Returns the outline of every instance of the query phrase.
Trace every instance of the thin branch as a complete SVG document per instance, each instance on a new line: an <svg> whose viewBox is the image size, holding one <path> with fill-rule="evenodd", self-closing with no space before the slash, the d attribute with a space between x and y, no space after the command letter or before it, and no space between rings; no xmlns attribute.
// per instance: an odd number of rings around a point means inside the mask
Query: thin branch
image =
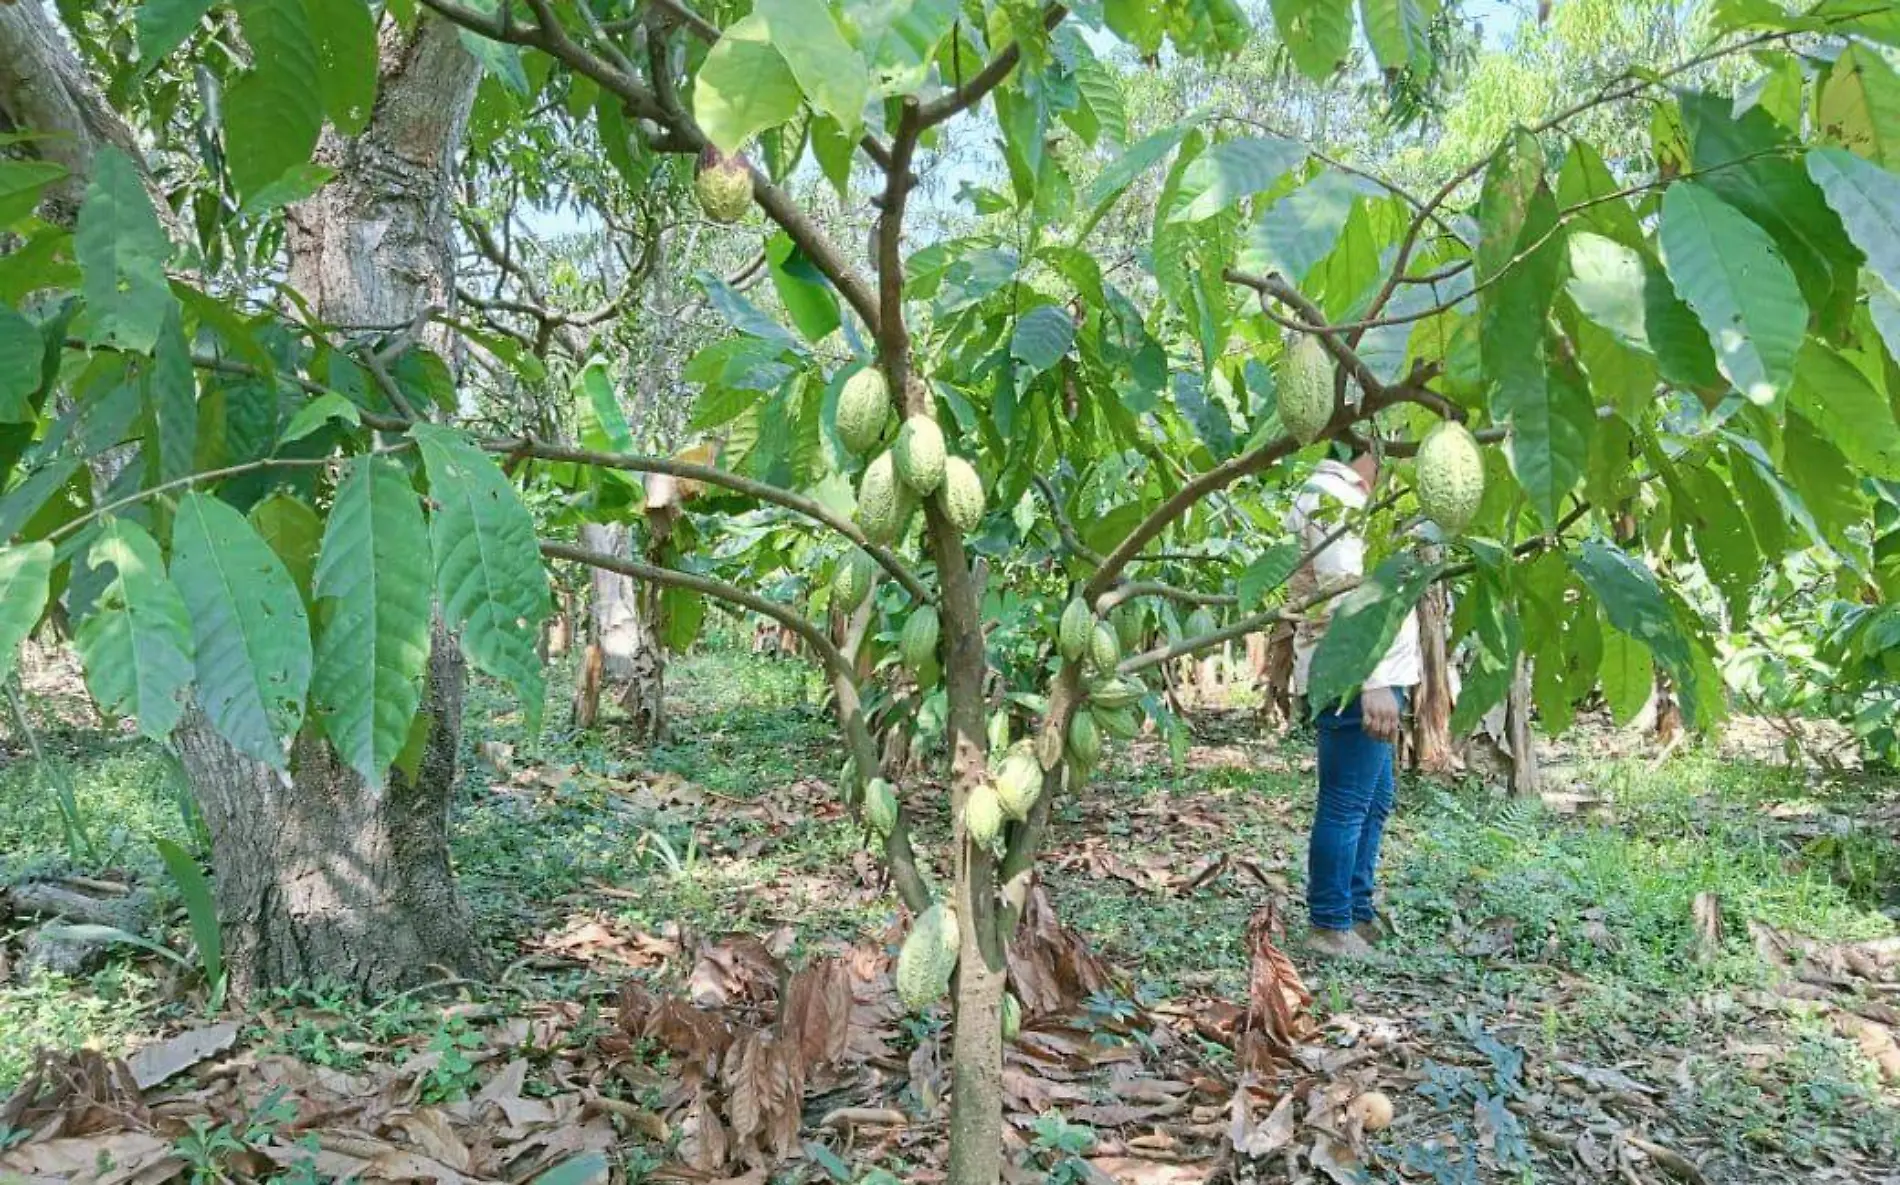
<svg viewBox="0 0 1900 1185"><path fill-rule="evenodd" d="M973 106L1003 81L1016 66L1021 56L1021 43L1012 41L971 79L948 94L921 106L920 127L929 128L942 123ZM1067 5L1055 2L1044 9L1042 19L1045 30L1054 30L1068 14Z"/></svg>
<svg viewBox="0 0 1900 1185"><path fill-rule="evenodd" d="M59 526L45 535L46 541L55 542L114 512L180 488L268 469L312 468L329 466L338 463L340 458L326 455L312 458L284 457L265 458L185 475L138 491L102 505ZM370 455L382 455L407 449L410 445L406 441L398 445L375 450Z"/></svg>

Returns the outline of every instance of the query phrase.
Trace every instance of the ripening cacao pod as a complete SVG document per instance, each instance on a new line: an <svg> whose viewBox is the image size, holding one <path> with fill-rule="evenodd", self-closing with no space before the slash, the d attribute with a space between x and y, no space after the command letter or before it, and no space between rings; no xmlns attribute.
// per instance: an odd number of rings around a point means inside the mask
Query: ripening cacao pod
<svg viewBox="0 0 1900 1185"><path fill-rule="evenodd" d="M1007 709L1000 709L990 715L987 727L987 743L994 762L994 755L1002 753L1009 745L1009 715Z"/></svg>
<svg viewBox="0 0 1900 1185"><path fill-rule="evenodd" d="M1089 650L1091 632L1094 626L1094 616L1085 602L1080 598L1075 598L1067 605L1060 619L1058 630L1058 651L1066 662L1080 661Z"/></svg>
<svg viewBox="0 0 1900 1185"><path fill-rule="evenodd" d="M1484 459L1478 442L1462 424L1448 421L1431 430L1421 443L1416 460L1416 486L1421 510L1446 532L1456 534L1470 524L1478 509L1484 493Z"/></svg>
<svg viewBox="0 0 1900 1185"><path fill-rule="evenodd" d="M1302 445L1309 444L1318 438L1331 420L1335 405L1335 365L1331 355L1316 335L1298 334L1287 348L1278 389L1278 413L1281 424L1288 434Z"/></svg>
<svg viewBox="0 0 1900 1185"><path fill-rule="evenodd" d="M1002 1001L1001 1014L1002 1036L1005 1042L1013 1042L1021 1032L1022 1010L1020 1002L1014 994L1006 992Z"/></svg>
<svg viewBox="0 0 1900 1185"><path fill-rule="evenodd" d="M966 800L964 811L965 830L971 841L979 847L986 848L992 845L1001 831L1004 815L996 788L986 781L973 789Z"/></svg>
<svg viewBox="0 0 1900 1185"><path fill-rule="evenodd" d="M898 811L898 806L894 790L888 781L880 777L873 778L866 788L863 810L864 820L869 829L880 839L888 838L896 826Z"/></svg>
<svg viewBox="0 0 1900 1185"><path fill-rule="evenodd" d="M727 156L711 145L702 151L698 160L694 182L695 195L701 210L710 220L721 223L738 222L749 210L752 203L753 181L750 168L743 154Z"/></svg>
<svg viewBox="0 0 1900 1185"><path fill-rule="evenodd" d="M878 570L877 562L867 552L854 548L839 561L832 585L832 605L847 614L858 608L874 586Z"/></svg>
<svg viewBox="0 0 1900 1185"><path fill-rule="evenodd" d="M1115 710L1130 707L1139 701L1143 693L1141 685L1131 680L1119 678L1109 678L1096 683L1088 692L1089 703L1093 706L1108 710Z"/></svg>
<svg viewBox="0 0 1900 1185"><path fill-rule="evenodd" d="M1093 768L1099 761L1102 751L1102 743L1096 720L1087 708L1077 708L1071 720L1068 731L1068 752L1073 761L1083 769Z"/></svg>
<svg viewBox="0 0 1900 1185"><path fill-rule="evenodd" d="M1119 640L1113 627L1108 622L1096 622L1090 633L1088 656L1090 662L1097 671L1106 675L1114 672L1121 659Z"/></svg>
<svg viewBox="0 0 1900 1185"><path fill-rule="evenodd" d="M945 459L941 488L939 493L940 504L946 516L958 531L966 534L973 531L981 524L986 508L985 496L980 476L972 465L961 457L951 456Z"/></svg>
<svg viewBox="0 0 1900 1185"><path fill-rule="evenodd" d="M912 1011L921 1011L942 997L947 991L958 957L959 932L957 914L940 902L929 907L917 919L901 947L896 967L896 981L901 1001Z"/></svg>
<svg viewBox="0 0 1900 1185"><path fill-rule="evenodd" d="M940 621L936 608L926 605L915 609L907 620L900 636L899 651L903 664L914 673L919 673L935 661L940 634Z"/></svg>
<svg viewBox="0 0 1900 1185"><path fill-rule="evenodd" d="M1043 768L1036 756L1033 743L1023 742L1011 747L1005 756L994 782L999 804L1006 815L1019 821L1026 820L1041 792L1044 776Z"/></svg>
<svg viewBox="0 0 1900 1185"><path fill-rule="evenodd" d="M896 461L898 475L908 488L921 497L934 494L944 480L946 464L946 448L941 430L933 419L924 415L913 415L907 419L899 432L893 451Z"/></svg>
<svg viewBox="0 0 1900 1185"><path fill-rule="evenodd" d="M1046 771L1052 771L1061 764L1066 746L1066 740L1063 730L1056 727L1052 718L1039 730L1034 742L1034 754L1039 765Z"/></svg>
<svg viewBox="0 0 1900 1185"><path fill-rule="evenodd" d="M858 496L858 521L868 540L879 545L888 545L898 537L902 526L908 516L907 499L898 486L892 453L887 451L870 461L861 479Z"/></svg>
<svg viewBox="0 0 1900 1185"><path fill-rule="evenodd" d="M861 369L846 380L840 392L836 412L836 420L840 440L849 451L858 454L866 453L876 446L890 417L891 407L887 380L881 370L873 366Z"/></svg>

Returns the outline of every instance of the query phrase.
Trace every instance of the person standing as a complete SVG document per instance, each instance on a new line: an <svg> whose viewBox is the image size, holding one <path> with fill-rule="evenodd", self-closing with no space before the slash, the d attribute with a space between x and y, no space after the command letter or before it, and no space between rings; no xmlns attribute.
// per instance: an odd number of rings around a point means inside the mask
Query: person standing
<svg viewBox="0 0 1900 1185"><path fill-rule="evenodd" d="M1420 662L1417 620L1409 612L1390 648L1356 694L1345 702L1308 705L1316 713L1318 794L1309 840L1307 897L1311 927L1308 948L1322 957L1365 958L1383 935L1372 901L1382 835L1395 798L1395 747L1407 694L1419 679ZM1303 554L1312 554L1288 584L1296 603L1331 591L1340 593L1365 574L1365 540L1356 519L1363 513L1378 475L1378 457L1366 448L1320 463L1300 491L1286 522ZM1335 600L1329 600L1309 612L1296 628L1293 688L1298 704L1306 695L1313 656L1326 629Z"/></svg>

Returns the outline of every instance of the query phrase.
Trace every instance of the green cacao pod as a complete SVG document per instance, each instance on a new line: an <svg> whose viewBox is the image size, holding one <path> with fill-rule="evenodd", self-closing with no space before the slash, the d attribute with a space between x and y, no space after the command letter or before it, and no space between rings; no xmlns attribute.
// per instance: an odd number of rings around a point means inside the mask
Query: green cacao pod
<svg viewBox="0 0 1900 1185"><path fill-rule="evenodd" d="M907 419L899 432L894 448L898 476L914 494L926 497L936 492L944 481L946 466L946 450L941 430L932 418L922 415L913 415Z"/></svg>
<svg viewBox="0 0 1900 1185"><path fill-rule="evenodd" d="M1009 745L1010 722L1007 710L1000 709L990 715L987 727L987 740L989 751L993 755L1002 753Z"/></svg>
<svg viewBox="0 0 1900 1185"><path fill-rule="evenodd" d="M1421 509L1446 532L1456 534L1469 525L1478 510L1484 491L1484 459L1478 442L1462 424L1448 421L1431 430L1421 443L1416 460L1416 486Z"/></svg>
<svg viewBox="0 0 1900 1185"><path fill-rule="evenodd" d="M702 212L712 221L729 224L741 220L751 207L753 183L750 169L743 154L727 157L709 145L700 155L694 179L695 196Z"/></svg>
<svg viewBox="0 0 1900 1185"><path fill-rule="evenodd" d="M1113 627L1108 622L1096 622L1090 633L1088 653L1089 660L1096 670L1104 674L1112 674L1121 660L1119 639Z"/></svg>
<svg viewBox="0 0 1900 1185"><path fill-rule="evenodd" d="M907 620L900 636L899 652L904 665L914 672L920 672L929 664L934 663L940 635L940 621L936 608L926 605L915 609Z"/></svg>
<svg viewBox="0 0 1900 1185"><path fill-rule="evenodd" d="M1062 763L1066 745L1066 739L1063 731L1055 726L1052 718L1039 730L1034 742L1034 754L1039 765L1045 771L1052 771Z"/></svg>
<svg viewBox="0 0 1900 1185"><path fill-rule="evenodd" d="M1302 445L1311 443L1318 438L1332 418L1335 405L1335 363L1317 335L1299 334L1287 348L1278 389L1278 409L1280 421L1286 432Z"/></svg>
<svg viewBox="0 0 1900 1185"><path fill-rule="evenodd" d="M1191 613L1184 626L1184 637L1189 638L1198 638L1214 632L1217 627L1212 613L1204 606Z"/></svg>
<svg viewBox="0 0 1900 1185"><path fill-rule="evenodd" d="M1091 632L1095 624L1094 617L1087 604L1080 597L1070 601L1060 619L1058 630L1058 651L1066 662L1080 661L1089 650Z"/></svg>
<svg viewBox="0 0 1900 1185"><path fill-rule="evenodd" d="M1109 710L1127 708L1138 702L1143 692L1141 685L1128 679L1112 678L1100 681L1089 690L1088 697L1091 705Z"/></svg>
<svg viewBox="0 0 1900 1185"><path fill-rule="evenodd" d="M992 784L985 782L972 790L965 803L964 818L966 832L973 843L982 848L990 847L999 835L1004 821L1004 813L1000 804L998 792Z"/></svg>
<svg viewBox="0 0 1900 1185"><path fill-rule="evenodd" d="M877 562L863 550L855 548L840 560L832 585L832 605L843 612L850 613L862 604L874 585L878 571Z"/></svg>
<svg viewBox="0 0 1900 1185"><path fill-rule="evenodd" d="M1068 731L1068 753L1076 764L1085 769L1093 768L1099 761L1102 751L1102 742L1097 723L1092 713L1087 708L1078 708L1072 717Z"/></svg>
<svg viewBox="0 0 1900 1185"><path fill-rule="evenodd" d="M1035 754L1033 742L1023 742L1011 748L1005 756L994 782L999 804L1006 815L1017 820L1026 820L1040 794L1043 785L1044 771Z"/></svg>
<svg viewBox="0 0 1900 1185"><path fill-rule="evenodd" d="M945 459L940 498L940 503L945 515L959 531L966 534L973 531L980 525L986 509L985 496L980 476L972 465L961 457L951 456Z"/></svg>
<svg viewBox="0 0 1900 1185"><path fill-rule="evenodd" d="M863 454L875 447L882 435L891 410L887 380L882 371L875 367L865 367L847 379L840 392L836 413L839 436L845 447L855 454Z"/></svg>
<svg viewBox="0 0 1900 1185"><path fill-rule="evenodd" d="M1022 1007L1015 994L1006 992L1002 1002L1001 1013L1002 1036L1005 1043L1015 1041L1020 1032L1022 1017Z"/></svg>
<svg viewBox="0 0 1900 1185"><path fill-rule="evenodd" d="M900 998L906 1007L913 1011L922 1011L946 994L957 961L959 936L957 914L940 902L929 907L917 919L901 947L896 967L896 980Z"/></svg>
<svg viewBox="0 0 1900 1185"><path fill-rule="evenodd" d="M1126 740L1134 738L1139 731L1140 721L1132 710L1123 707L1111 710L1092 705L1090 714L1094 718L1101 733Z"/></svg>
<svg viewBox="0 0 1900 1185"><path fill-rule="evenodd" d="M888 781L880 777L873 778L866 788L863 810L864 820L871 831L880 839L888 838L896 826L898 811L898 806L894 790Z"/></svg>
<svg viewBox="0 0 1900 1185"><path fill-rule="evenodd" d="M908 515L907 500L898 486L893 455L886 450L868 464L860 482L858 497L858 521L867 538L875 544L887 545L896 539Z"/></svg>
<svg viewBox="0 0 1900 1185"><path fill-rule="evenodd" d="M1111 621L1114 626L1123 653L1130 654L1139 651L1144 631L1144 617L1140 608L1132 605L1126 605L1119 608L1111 614Z"/></svg>
<svg viewBox="0 0 1900 1185"><path fill-rule="evenodd" d="M848 801L853 794L858 781L858 772L855 757L847 757L841 768L838 780L838 790L842 798Z"/></svg>

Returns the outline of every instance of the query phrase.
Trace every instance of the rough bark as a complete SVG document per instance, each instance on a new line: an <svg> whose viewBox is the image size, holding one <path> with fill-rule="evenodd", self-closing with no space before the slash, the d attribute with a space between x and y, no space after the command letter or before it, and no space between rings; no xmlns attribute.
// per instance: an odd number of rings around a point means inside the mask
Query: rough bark
<svg viewBox="0 0 1900 1185"><path fill-rule="evenodd" d="M1418 617L1422 673L1413 712L1412 751L1415 768L1427 774L1450 774L1463 768L1449 724L1455 704L1448 651L1449 593L1442 583L1434 583L1421 599Z"/></svg>
<svg viewBox="0 0 1900 1185"><path fill-rule="evenodd" d="M477 965L467 912L455 889L445 839L462 715L465 669L453 639L438 628L423 709L430 717L430 736L414 783L395 771L381 793L372 792L338 760L328 744L306 733L294 745L290 780L236 753L195 714L176 733L179 755L211 835L216 899L232 993L240 998L264 989L322 977L372 991L392 989L442 969L461 972Z"/></svg>
<svg viewBox="0 0 1900 1185"><path fill-rule="evenodd" d="M635 620L637 592L634 580L619 573L596 569L591 572L592 594L590 640L598 642L601 650L604 676L616 681L628 678L633 669L638 628ZM627 555L629 532L623 524L584 523L580 527L580 544L592 550L615 556Z"/></svg>
<svg viewBox="0 0 1900 1185"><path fill-rule="evenodd" d="M1507 699L1506 711L1507 747L1511 764L1509 788L1513 797L1530 797L1538 794L1540 781L1535 739L1531 724L1532 697L1530 659L1520 654Z"/></svg>

